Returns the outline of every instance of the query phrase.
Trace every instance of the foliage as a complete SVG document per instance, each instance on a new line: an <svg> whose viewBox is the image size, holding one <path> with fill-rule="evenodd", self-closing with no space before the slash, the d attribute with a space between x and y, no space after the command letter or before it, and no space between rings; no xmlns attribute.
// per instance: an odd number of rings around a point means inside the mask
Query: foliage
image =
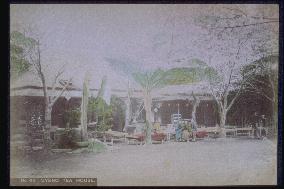
<svg viewBox="0 0 284 189"><path fill-rule="evenodd" d="M72 110L67 110L64 112L63 119L65 124L67 125L67 123L69 123L69 127L73 128L77 127L80 122L80 119L81 113L79 109L70 109Z"/></svg>
<svg viewBox="0 0 284 189"><path fill-rule="evenodd" d="M139 72L133 73L133 77L137 83L139 83L141 87L147 91L150 91L156 88L162 87L166 85L169 78L168 73L160 69L158 69L154 71L143 72Z"/></svg>
<svg viewBox="0 0 284 189"><path fill-rule="evenodd" d="M147 144L151 143L151 131L152 127L151 118L151 113L152 99L150 93L151 93L153 89L159 88L165 86L167 83L168 78L168 74L164 71L160 69L156 69L158 70L141 73L143 72L135 73L134 72L133 77L137 83L139 83L143 90L144 94L144 102L146 114L146 142Z"/></svg>
<svg viewBox="0 0 284 189"><path fill-rule="evenodd" d="M202 81L206 80L210 80L214 78L216 78L217 73L213 68L209 67L203 67L205 68L198 67L194 67L192 68L175 68L171 69L166 72L168 75L168 80L166 81L168 85L173 85L188 84Z"/></svg>
<svg viewBox="0 0 284 189"><path fill-rule="evenodd" d="M271 69L274 65L274 67L278 65L279 56L275 55L270 55L259 59L255 61L250 64L246 65L243 70L244 72L248 72L254 70L254 69L258 69L258 71L257 73L262 75L273 74L272 72L271 74L272 69ZM277 74L277 69L275 69L275 70Z"/></svg>
<svg viewBox="0 0 284 189"><path fill-rule="evenodd" d="M146 113L146 143L149 143L151 140L151 130L152 126L151 121L151 111L152 101L151 94L152 90L163 87L167 85L188 84L201 81L209 78L216 77L216 73L214 69L207 66L204 62L197 60L192 60L191 67L185 68L174 68L167 71L162 71L164 70L158 69L153 71L134 73L133 77L137 83L141 86L144 92L144 101Z"/></svg>
<svg viewBox="0 0 284 189"><path fill-rule="evenodd" d="M88 71L85 75L84 81L83 84L82 102L81 105L81 122L82 136L82 140L85 141L86 141L88 137L87 130L87 121L88 123L87 116L88 112L89 94L89 76Z"/></svg>
<svg viewBox="0 0 284 189"><path fill-rule="evenodd" d="M110 105L111 105L113 121L114 127L117 128L115 129L120 131L123 129L125 122L125 118L124 120L125 114L125 106L124 101L119 98L115 96L112 96Z"/></svg>
<svg viewBox="0 0 284 189"><path fill-rule="evenodd" d="M59 148L67 149L71 148L72 149L76 148L77 146L74 140L75 135L75 131L71 129L65 129L61 134L59 138L59 140L57 146Z"/></svg>
<svg viewBox="0 0 284 189"><path fill-rule="evenodd" d="M247 84L245 86L245 92L255 95L269 101L271 105L272 123L274 131L275 136L277 136L278 116L278 68L279 56L272 55L268 55L270 56L263 57L244 67L243 71L243 75L248 75L249 77Z"/></svg>
<svg viewBox="0 0 284 189"><path fill-rule="evenodd" d="M36 41L36 40L30 37L25 36L24 34L18 31L14 31L12 32L11 33L10 38L10 42L14 43L12 44L17 44L22 47L25 48L31 48L35 45Z"/></svg>
<svg viewBox="0 0 284 189"><path fill-rule="evenodd" d="M273 94L277 99L278 88L278 64L279 56L271 55L259 59L245 66L242 70L242 74L248 77L248 82L247 82L245 87L247 92L248 91L258 93L270 100L273 101Z"/></svg>
<svg viewBox="0 0 284 189"><path fill-rule="evenodd" d="M166 71L164 71L160 69L154 70L156 71L142 72L134 73L133 76L136 82L137 82L144 88L148 87L151 90L155 88L159 88L168 85L173 85L190 84L202 81L212 80L216 80L219 76L217 71L213 68L209 66L204 62L198 59L193 59L188 62L188 63L187 67L179 67L170 69Z"/></svg>
<svg viewBox="0 0 284 189"><path fill-rule="evenodd" d="M97 153L102 152L105 150L106 150L106 146L101 143L100 143L96 141L90 141L88 147L88 152L93 152Z"/></svg>
<svg viewBox="0 0 284 189"><path fill-rule="evenodd" d="M99 131L105 131L111 128L112 128L112 106L107 105L105 101L100 97L97 98L91 97L89 104L89 112L91 112L95 114L97 119L97 123L98 127L96 129Z"/></svg>
<svg viewBox="0 0 284 189"><path fill-rule="evenodd" d="M72 153L78 154L83 153L98 153L102 152L106 150L106 146L103 144L99 142L95 141L87 141L82 143L84 143L84 144L80 146L87 146L85 147L79 148L72 151Z"/></svg>
<svg viewBox="0 0 284 189"><path fill-rule="evenodd" d="M16 31L12 31L10 37L10 71L11 79L13 79L17 78L22 74L28 71L31 65L26 56L26 51L29 51L32 47L35 42L35 40L26 36L20 32Z"/></svg>
<svg viewBox="0 0 284 189"><path fill-rule="evenodd" d="M106 82L107 78L105 75L102 79L101 85L97 95L97 99L99 97L103 98L103 96L105 92L105 87L107 80Z"/></svg>
<svg viewBox="0 0 284 189"><path fill-rule="evenodd" d="M113 119L112 118L113 111L112 110L112 106L107 104L103 98L105 91L106 79L108 78L104 77L103 78L101 84L101 86L96 97L91 96L88 106L88 121L91 121L96 120L97 124L96 130L101 131L105 131L111 128L112 128ZM95 115L95 119L94 117Z"/></svg>

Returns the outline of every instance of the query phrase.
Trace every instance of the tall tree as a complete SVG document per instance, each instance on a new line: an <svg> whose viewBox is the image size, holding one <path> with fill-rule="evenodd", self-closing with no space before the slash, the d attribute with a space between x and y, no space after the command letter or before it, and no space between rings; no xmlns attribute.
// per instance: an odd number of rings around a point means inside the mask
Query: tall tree
<svg viewBox="0 0 284 189"><path fill-rule="evenodd" d="M18 35L21 35L23 39L24 38L28 39L26 47L27 47L24 52L25 56L32 67L35 71L42 85L44 100L44 111L45 129L44 127L45 132L45 136L47 147L49 146L51 138L50 139L51 117L52 108L54 104L63 94L66 89L70 86L72 78L71 77L68 81L64 81L60 82L60 78L64 72L64 70L62 66L57 72L56 71L54 77L52 80L51 86L47 86L47 78L43 68L41 54L41 45L39 37L38 39L29 36L18 31ZM61 86L61 88L59 87L58 86L59 82ZM60 88L58 93L57 93L58 88Z"/></svg>
<svg viewBox="0 0 284 189"><path fill-rule="evenodd" d="M193 104L192 115L192 123L195 129L196 127L197 129L198 123L197 125L196 114L196 110L200 103L200 101L199 97L198 97L193 93L195 92L192 92L192 96L194 100L193 99L192 106Z"/></svg>
<svg viewBox="0 0 284 189"><path fill-rule="evenodd" d="M125 104L125 124L123 130L124 132L130 123L131 117L131 105L132 95L133 91L131 87L132 75L133 73L137 73L140 71L132 60L120 60L112 58L105 58L109 63L112 68L122 75L126 76L127 77L126 92L126 99L124 100Z"/></svg>
<svg viewBox="0 0 284 189"><path fill-rule="evenodd" d="M152 68L152 70L141 70L133 65L140 65L134 63L130 61L125 60L125 61L113 59L108 58L107 61L118 71L125 75L128 75L128 79L133 78L135 82L139 84L142 89L143 95L143 104L146 114L146 142L151 144L151 133L152 125L151 120L152 120L151 116L152 100L152 92L157 89L161 88L167 85L176 85L185 84L189 85L206 79L207 78L216 75L215 70L210 67L204 62L197 59L188 60L187 67L183 67L173 68L166 71L159 69ZM136 113L138 113L142 110L138 110L140 111Z"/></svg>
<svg viewBox="0 0 284 189"><path fill-rule="evenodd" d="M146 115L146 143L149 144L153 141L151 140L152 122L151 112L152 104L152 94L153 90L162 87L166 84L167 76L166 72L162 70L159 69L155 71L150 71L142 73L134 73L133 76L136 82L141 86L143 93L143 97Z"/></svg>
<svg viewBox="0 0 284 189"><path fill-rule="evenodd" d="M129 126L131 118L131 101L132 91L130 87L130 83L128 79L127 92L127 97L125 101L126 103L125 119L125 124L123 130L124 131L126 131L126 128Z"/></svg>
<svg viewBox="0 0 284 189"><path fill-rule="evenodd" d="M88 122L87 117L88 109L89 91L89 73L86 73L85 76L83 84L82 100L81 105L81 135L82 141L86 141L88 140L87 125Z"/></svg>
<svg viewBox="0 0 284 189"><path fill-rule="evenodd" d="M209 85L208 86L211 94L214 98L217 104L220 120L220 129L224 128L226 121L227 115L229 111L232 107L236 101L236 100L240 95L244 85L247 80L244 76L240 75L238 75L238 73L235 69L235 63L231 63L221 68L219 66L218 74L216 77L212 77L209 81Z"/></svg>
<svg viewBox="0 0 284 189"><path fill-rule="evenodd" d="M196 19L196 24L207 30L209 35L207 40L202 43L208 50L205 55L209 60L214 59L214 62L209 61L210 66L214 67L218 73L218 78L214 78L209 83L209 88L218 105L220 118L220 123L221 129L226 123L226 115L231 108L242 91L245 85L250 82L251 74L245 73L242 70L244 66L257 59L265 54L273 53L277 53L278 29L279 18L278 17L278 13L275 14L275 7L271 6L251 5L241 6L243 5L227 5L229 6L217 7L208 11L208 15L203 15ZM214 48L214 51L209 50Z"/></svg>
<svg viewBox="0 0 284 189"><path fill-rule="evenodd" d="M91 96L91 97L88 104L88 113L91 113L91 117L89 114L88 120L91 120L94 113L96 115L96 119L98 127L96 129L101 131L105 131L111 128L112 126L112 112L113 114L112 108L119 108L113 105L115 104L117 105L118 101L113 98L111 98L110 90L107 85L107 76L103 76L100 87L96 97Z"/></svg>
<svg viewBox="0 0 284 189"><path fill-rule="evenodd" d="M244 67L243 72L252 76L249 79L249 80L244 87L244 91L249 93L253 93L257 94L271 102L272 116L272 124L276 134L277 131L278 119L278 68L279 56L275 55L270 55L259 59Z"/></svg>

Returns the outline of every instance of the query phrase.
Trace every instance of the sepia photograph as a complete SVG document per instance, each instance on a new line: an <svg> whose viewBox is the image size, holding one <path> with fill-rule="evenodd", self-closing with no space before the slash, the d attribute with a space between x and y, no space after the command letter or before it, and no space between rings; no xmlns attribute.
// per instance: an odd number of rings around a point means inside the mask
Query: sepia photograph
<svg viewBox="0 0 284 189"><path fill-rule="evenodd" d="M9 139L10 151L10 186L208 186L277 185L278 104L279 42L279 4L10 4L10 135Z"/></svg>

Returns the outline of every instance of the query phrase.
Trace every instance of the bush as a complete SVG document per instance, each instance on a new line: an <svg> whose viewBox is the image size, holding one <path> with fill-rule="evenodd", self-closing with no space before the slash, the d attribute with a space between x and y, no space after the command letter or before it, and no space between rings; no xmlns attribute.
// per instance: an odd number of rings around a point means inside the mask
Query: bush
<svg viewBox="0 0 284 189"><path fill-rule="evenodd" d="M103 144L99 142L94 140L94 141L79 142L78 145L83 148L81 148L75 149L77 150L72 151L72 153L98 153L102 152L106 150L106 146ZM86 146L88 147L85 147Z"/></svg>
<svg viewBox="0 0 284 189"><path fill-rule="evenodd" d="M98 125L96 130L102 132L106 131L112 128L112 125L105 124L101 123L102 124Z"/></svg>
<svg viewBox="0 0 284 189"><path fill-rule="evenodd" d="M69 127L72 128L76 128L80 122L80 117L81 113L79 109L71 109L73 110L68 110L64 112L64 117L63 115L64 122L66 125L66 127L69 122Z"/></svg>
<svg viewBox="0 0 284 189"><path fill-rule="evenodd" d="M106 146L103 144L99 142L95 141L90 141L88 147L88 152L98 152L96 153L103 152L105 149L106 151Z"/></svg>
<svg viewBox="0 0 284 189"><path fill-rule="evenodd" d="M60 134L59 133L59 138L56 145L57 148L65 149L69 149L69 148L73 149L78 147L74 139L75 137L75 132L74 130L66 129Z"/></svg>

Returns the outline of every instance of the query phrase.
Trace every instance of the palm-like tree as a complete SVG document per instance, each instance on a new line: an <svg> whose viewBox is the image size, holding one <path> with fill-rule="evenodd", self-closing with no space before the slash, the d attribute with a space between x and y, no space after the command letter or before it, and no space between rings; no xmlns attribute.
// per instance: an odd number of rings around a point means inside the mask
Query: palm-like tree
<svg viewBox="0 0 284 189"><path fill-rule="evenodd" d="M183 67L173 68L169 70L165 71L160 69L156 69L151 71L145 71L141 70L134 66L140 64L135 64L131 61L123 61L109 58L105 58L110 64L116 70L124 75L127 75L128 79L132 78L139 84L142 89L143 93L144 106L146 114L146 142L147 144L151 143L151 134L152 124L151 120L152 92L156 89L162 88L167 85L174 85L187 84L189 85L203 80L207 80L211 76L216 74L214 70L205 63L201 61L196 59L189 61L187 67Z"/></svg>
<svg viewBox="0 0 284 189"><path fill-rule="evenodd" d="M160 88L167 84L168 76L165 71L159 69L155 71L150 71L142 73L135 73L134 72L133 77L137 83L141 86L143 93L143 97L146 115L146 144L152 143L151 142L151 137L152 123L151 112L152 100L152 96L151 94L154 89Z"/></svg>

